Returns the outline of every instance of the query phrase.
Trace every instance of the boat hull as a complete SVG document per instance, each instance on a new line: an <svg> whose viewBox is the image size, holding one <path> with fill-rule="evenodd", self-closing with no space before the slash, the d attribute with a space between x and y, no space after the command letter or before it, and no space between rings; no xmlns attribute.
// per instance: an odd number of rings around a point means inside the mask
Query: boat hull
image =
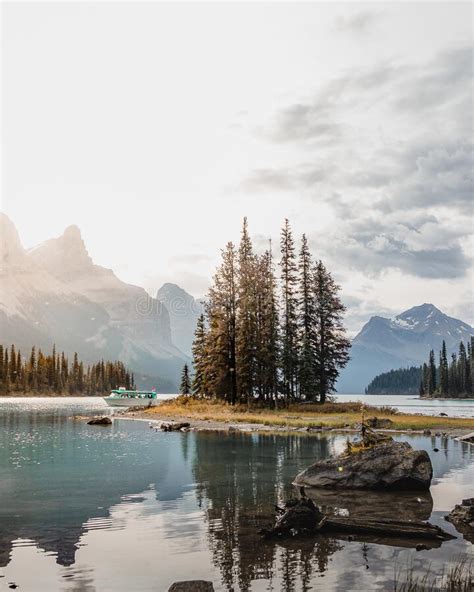
<svg viewBox="0 0 474 592"><path fill-rule="evenodd" d="M109 406L114 407L139 407L144 408L158 405L159 402L155 399L148 400L148 399L121 398L116 397L103 397L103 399Z"/></svg>

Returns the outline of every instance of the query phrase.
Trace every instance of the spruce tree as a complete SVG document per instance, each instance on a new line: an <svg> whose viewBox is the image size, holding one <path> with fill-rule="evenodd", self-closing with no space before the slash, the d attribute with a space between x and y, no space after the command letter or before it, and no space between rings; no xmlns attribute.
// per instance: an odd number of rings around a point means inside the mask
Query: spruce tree
<svg viewBox="0 0 474 592"><path fill-rule="evenodd" d="M287 400L296 398L298 387L297 381L298 373L298 325L297 312L298 308L297 291L297 269L294 243L288 219L286 219L281 234L280 242L281 258L280 264L281 270L282 301L281 312L281 376L283 392Z"/></svg>
<svg viewBox="0 0 474 592"><path fill-rule="evenodd" d="M257 279L256 260L248 230L247 218L244 218L241 240L238 255L237 303L236 326L236 362L237 382L240 398L249 404L253 398L256 374L257 324L257 306L256 289Z"/></svg>
<svg viewBox="0 0 474 592"><path fill-rule="evenodd" d="M207 307L208 324L209 328L207 336L207 358L208 362L207 373L210 391L214 396L224 399L234 405L237 401L236 362L236 316L237 300L236 254L233 243L228 243L222 254L222 262L214 277L214 285L209 291Z"/></svg>
<svg viewBox="0 0 474 592"><path fill-rule="evenodd" d="M273 401L277 406L278 400L278 390L279 380L278 373L279 351L279 327L278 306L276 292L276 286L271 249L271 245L259 260L259 271L258 276L259 280L258 319L258 336L257 359L260 393L265 401Z"/></svg>
<svg viewBox="0 0 474 592"><path fill-rule="evenodd" d="M435 355L432 349L429 356L429 373L428 392L431 397L436 392L437 385L437 373L435 359Z"/></svg>
<svg viewBox="0 0 474 592"><path fill-rule="evenodd" d="M317 327L316 308L312 259L306 236L303 233L298 267L299 275L298 326L299 332L299 378L300 392L308 401L316 398L318 385L317 378Z"/></svg>
<svg viewBox="0 0 474 592"><path fill-rule="evenodd" d="M208 367L207 352L207 337L205 323L205 318L203 314L201 314L197 322L192 349L193 357L194 374L192 388L193 394L200 397L206 396L207 392L207 379L206 379Z"/></svg>
<svg viewBox="0 0 474 592"><path fill-rule="evenodd" d="M340 287L335 283L331 275L320 260L314 271L314 284L316 308L317 330L317 376L319 395L319 401L323 404L326 400L326 396L335 390L335 385L341 369L345 367L349 359L350 341L346 336L343 324L343 317L345 310L339 296Z"/></svg>
<svg viewBox="0 0 474 592"><path fill-rule="evenodd" d="M449 390L448 379L448 365L446 345L445 341L443 339L442 345L442 349L440 353L439 379L439 390L442 395L447 395Z"/></svg>
<svg viewBox="0 0 474 592"><path fill-rule="evenodd" d="M182 373L180 388L180 393L183 395L189 395L191 392L191 381L189 373L189 368L187 364L185 364L183 368Z"/></svg>
<svg viewBox="0 0 474 592"><path fill-rule="evenodd" d="M459 394L466 395L468 392L468 375L469 371L467 354L466 352L466 348L462 342L461 342L459 346L459 352L457 366L457 373L459 386Z"/></svg>

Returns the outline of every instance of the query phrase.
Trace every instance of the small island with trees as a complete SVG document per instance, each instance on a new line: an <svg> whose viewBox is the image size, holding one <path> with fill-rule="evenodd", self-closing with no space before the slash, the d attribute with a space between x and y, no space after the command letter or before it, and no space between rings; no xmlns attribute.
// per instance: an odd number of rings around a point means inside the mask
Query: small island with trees
<svg viewBox="0 0 474 592"><path fill-rule="evenodd" d="M298 255L289 222L285 220L280 239L280 294L277 293L277 282L271 246L262 254L256 254L249 234L247 220L244 219L240 244L237 249L230 241L222 251L222 262L217 270L207 299L206 314L199 317L193 348L194 373L192 388L194 396L222 400L232 405L244 403L249 406L255 402L273 408L298 401L325 402L334 389L339 373L349 359L350 342L346 335L343 323L344 306L339 297L339 287L322 261L314 261L305 235L302 236Z"/></svg>

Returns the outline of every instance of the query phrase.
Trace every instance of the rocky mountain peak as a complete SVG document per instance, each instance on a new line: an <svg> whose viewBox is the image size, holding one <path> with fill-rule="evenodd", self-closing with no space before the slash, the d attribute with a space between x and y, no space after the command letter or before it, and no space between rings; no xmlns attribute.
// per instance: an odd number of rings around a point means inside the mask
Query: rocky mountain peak
<svg viewBox="0 0 474 592"><path fill-rule="evenodd" d="M29 254L32 260L44 267L52 274L57 277L63 278L68 277L73 274L79 274L93 267L93 262L88 253L79 228L74 225L67 227L63 234L56 238L48 240L31 250Z"/></svg>
<svg viewBox="0 0 474 592"><path fill-rule="evenodd" d="M14 224L6 214L0 212L0 264L5 265L16 263L23 258L25 254L25 250L22 246L18 232Z"/></svg>

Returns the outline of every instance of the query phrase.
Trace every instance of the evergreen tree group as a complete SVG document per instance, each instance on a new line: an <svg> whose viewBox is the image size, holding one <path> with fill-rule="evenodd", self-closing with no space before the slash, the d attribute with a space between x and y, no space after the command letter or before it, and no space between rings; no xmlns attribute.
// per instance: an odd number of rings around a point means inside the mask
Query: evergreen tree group
<svg viewBox="0 0 474 592"><path fill-rule="evenodd" d="M334 391L339 372L348 362L350 343L346 336L342 321L345 309L339 297L339 288L322 262L314 262L305 235L297 253L289 221L285 220L280 242L280 282L277 281L271 246L262 254L256 254L249 234L247 220L244 219L241 240L237 249L230 241L222 251L222 261L215 274L213 284L208 294L206 312L198 320L193 347L194 378L192 384L192 394L201 397L218 398L231 404L260 402L275 406L282 402L304 400L324 402L328 394Z"/></svg>
<svg viewBox="0 0 474 592"><path fill-rule="evenodd" d="M10 348L0 345L0 394L5 395L17 393L26 393L84 395L92 396L102 394L122 386L129 390L135 388L133 374L128 371L121 361L101 361L94 364L85 366L75 353L71 362L64 352L58 353L54 345L51 354L45 354L34 346L27 358L22 357L21 352L12 344Z"/></svg>
<svg viewBox="0 0 474 592"><path fill-rule="evenodd" d="M428 362L423 364L421 371L421 379L419 387L419 392L420 396L429 397L447 397L455 398L470 397L474 395L473 386L474 378L474 364L473 355L474 338L472 337L467 347L462 341L459 346L458 353L452 353L450 361L448 358L446 345L443 339L442 348L439 354L439 362L437 366L435 354L431 349Z"/></svg>

